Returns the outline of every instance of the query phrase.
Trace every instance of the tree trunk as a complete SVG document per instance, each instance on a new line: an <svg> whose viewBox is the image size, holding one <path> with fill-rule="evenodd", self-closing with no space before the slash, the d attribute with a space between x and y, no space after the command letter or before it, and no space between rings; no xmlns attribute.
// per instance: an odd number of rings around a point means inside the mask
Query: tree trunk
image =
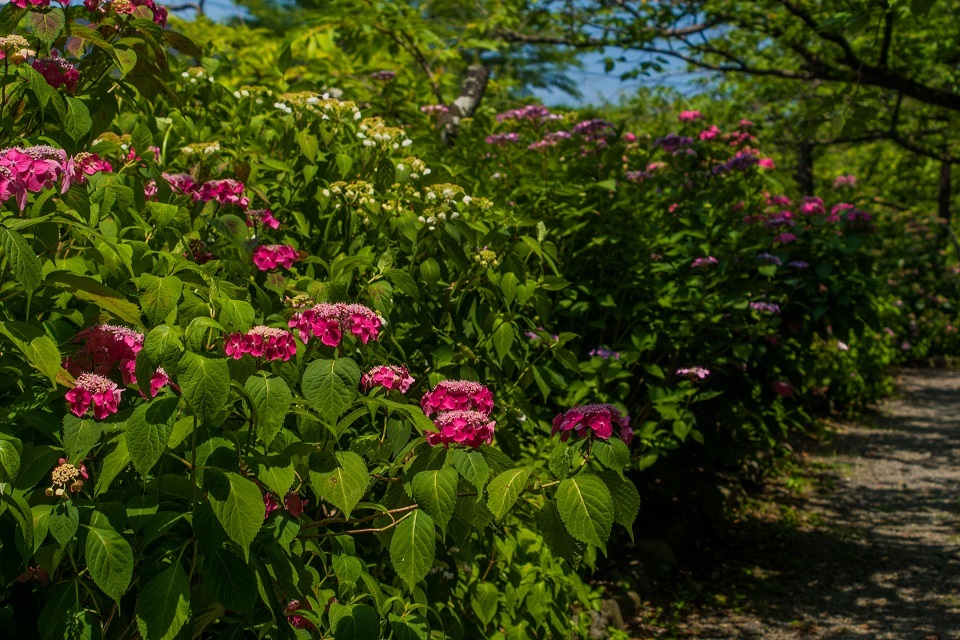
<svg viewBox="0 0 960 640"><path fill-rule="evenodd" d="M489 69L481 65L471 65L468 69L462 85L459 97L448 107L448 111L441 115L438 122L441 140L448 145L452 145L458 133L461 119L467 117L471 117L479 105L485 91L489 77Z"/></svg>
<svg viewBox="0 0 960 640"><path fill-rule="evenodd" d="M814 168L813 145L809 142L800 142L797 148L797 159L796 178L800 188L801 192L804 196L814 196Z"/></svg>

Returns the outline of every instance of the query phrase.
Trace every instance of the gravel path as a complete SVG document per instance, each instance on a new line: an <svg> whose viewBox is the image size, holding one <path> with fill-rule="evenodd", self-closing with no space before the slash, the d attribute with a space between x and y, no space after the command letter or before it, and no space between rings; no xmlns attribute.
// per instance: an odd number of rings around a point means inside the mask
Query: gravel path
<svg viewBox="0 0 960 640"><path fill-rule="evenodd" d="M885 404L871 426L855 425L841 427L831 445L808 455L816 489L798 498L796 492L780 491L767 506L773 513L742 519L718 548L724 559L706 575L694 576L684 589L689 601L676 616L657 625L640 624L636 638L662 638L808 640L872 639L895 640L960 640L960 371L904 371L900 381L901 397Z"/></svg>

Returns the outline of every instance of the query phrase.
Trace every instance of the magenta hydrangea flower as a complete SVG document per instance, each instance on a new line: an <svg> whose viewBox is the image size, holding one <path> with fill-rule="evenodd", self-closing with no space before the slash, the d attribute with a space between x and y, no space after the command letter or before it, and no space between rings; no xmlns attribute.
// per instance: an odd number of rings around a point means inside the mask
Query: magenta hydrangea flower
<svg viewBox="0 0 960 640"><path fill-rule="evenodd" d="M558 114L552 114L547 107L540 105L528 105L523 107L506 111L501 113L496 116L496 120L499 122L514 120L521 121L540 122L546 120L554 120L563 117Z"/></svg>
<svg viewBox="0 0 960 640"><path fill-rule="evenodd" d="M320 338L322 343L328 346L335 347L340 344L343 332L349 332L358 338L365 344L372 340L377 341L383 320L371 309L361 304L330 303L322 303L294 315L288 323L290 327L298 330L302 342L307 343L311 337Z"/></svg>
<svg viewBox="0 0 960 640"><path fill-rule="evenodd" d="M833 183L833 189L846 188L853 188L857 185L857 180L856 176L849 174L845 175L841 175L836 177Z"/></svg>
<svg viewBox="0 0 960 640"><path fill-rule="evenodd" d="M117 363L126 378L135 367L136 354L143 348L144 335L126 327L104 324L100 324L85 329L76 335L74 342L84 342L79 352L65 359L63 365L72 375L77 376L83 373L93 373L103 376L109 376L113 370L113 366Z"/></svg>
<svg viewBox="0 0 960 640"><path fill-rule="evenodd" d="M81 152L66 161L64 166L63 183L61 193L65 193L72 184L85 184L87 181L87 177L103 171L112 172L112 165L108 162L99 158L97 154Z"/></svg>
<svg viewBox="0 0 960 640"><path fill-rule="evenodd" d="M67 163L66 151L43 145L29 147L0 149L0 203L14 195L22 212L26 206L28 193L36 193L53 185L64 173L64 168Z"/></svg>
<svg viewBox="0 0 960 640"><path fill-rule="evenodd" d="M711 373L711 371L705 368L697 366L694 367L677 369L676 375L682 377L687 377L691 379L698 379L702 380L707 378Z"/></svg>
<svg viewBox="0 0 960 640"><path fill-rule="evenodd" d="M227 336L224 345L226 355L237 360L248 354L269 361L278 360L289 361L296 353L296 345L292 333L286 330L259 325L244 333L236 332Z"/></svg>
<svg viewBox="0 0 960 640"><path fill-rule="evenodd" d="M510 132L508 133L490 134L484 139L487 144L498 146L502 146L518 142L520 137L518 133L514 132Z"/></svg>
<svg viewBox="0 0 960 640"><path fill-rule="evenodd" d="M365 390L369 391L372 388L378 386L391 390L396 390L404 394L408 391L410 387L415 381L405 365L382 365L370 369L362 378L361 382Z"/></svg>
<svg viewBox="0 0 960 640"><path fill-rule="evenodd" d="M678 120L681 122L693 122L703 117L701 112L697 110L683 110L678 116Z"/></svg>
<svg viewBox="0 0 960 640"><path fill-rule="evenodd" d="M774 242L782 244L788 244L797 241L798 237L794 234L790 232L783 232L778 234L774 238Z"/></svg>
<svg viewBox="0 0 960 640"><path fill-rule="evenodd" d="M799 207L800 214L808 215L823 215L825 212L824 202L820 197L805 197Z"/></svg>
<svg viewBox="0 0 960 640"><path fill-rule="evenodd" d="M770 382L770 388L778 395L784 398L788 398L794 395L794 388L789 382L781 380Z"/></svg>
<svg viewBox="0 0 960 640"><path fill-rule="evenodd" d="M298 610L311 610L310 602L302 603L298 600L294 599L284 608L284 613L292 627L299 629L316 630L314 624L302 616L294 614Z"/></svg>
<svg viewBox="0 0 960 640"><path fill-rule="evenodd" d="M275 218L270 210L266 209L251 209L246 212L246 223L248 227L253 227L258 225L262 225L277 230L280 225L279 221Z"/></svg>
<svg viewBox="0 0 960 640"><path fill-rule="evenodd" d="M424 433L427 442L432 446L442 445L448 447L452 444L458 444L476 449L482 444L490 444L492 440L496 423L486 413L472 410L455 410L443 412L434 419L434 425L438 428L436 432L428 431Z"/></svg>
<svg viewBox="0 0 960 640"><path fill-rule="evenodd" d="M622 414L614 405L605 404L591 404L574 407L554 418L552 434L560 433L561 441L566 441L572 433L581 438L585 438L593 436L602 440L609 440L613 435L616 427L617 434L624 443L630 444L635 434L630 426L630 417Z"/></svg>
<svg viewBox="0 0 960 640"><path fill-rule="evenodd" d="M448 108L444 105L440 104L435 104L433 105L424 105L420 107L420 111L425 114L430 115L435 115L448 112Z"/></svg>
<svg viewBox="0 0 960 640"><path fill-rule="evenodd" d="M254 263L259 270L264 271L272 270L280 266L288 269L292 267L293 263L300 259L299 252L291 246L287 245L274 244L272 245L262 245L255 248L252 257Z"/></svg>
<svg viewBox="0 0 960 640"><path fill-rule="evenodd" d="M167 25L168 19L168 10L164 7L155 3L154 0L127 0L124 2L113 2L111 5L117 13L131 14L139 18L145 17L139 10L140 6L148 9L152 15L152 21L164 29ZM83 5L87 6L86 1Z"/></svg>
<svg viewBox="0 0 960 640"><path fill-rule="evenodd" d="M198 192L198 200L205 202L215 200L221 204L233 204L245 210L249 204L249 199L243 195L244 191L244 184L234 179L219 179L209 181L202 184Z"/></svg>
<svg viewBox="0 0 960 640"><path fill-rule="evenodd" d="M150 386L150 396L151 398L155 397L161 388L170 384L170 378L162 367L157 369L153 376L151 377Z"/></svg>
<svg viewBox="0 0 960 640"><path fill-rule="evenodd" d="M117 384L103 376L86 372L76 379L76 386L65 394L65 398L70 405L71 412L78 417L84 417L92 405L94 418L101 421L117 411L122 391Z"/></svg>
<svg viewBox="0 0 960 640"><path fill-rule="evenodd" d="M10 0L12 4L22 9L24 9L29 6L42 7L46 7L50 5L50 0Z"/></svg>
<svg viewBox="0 0 960 640"><path fill-rule="evenodd" d="M200 198L197 190L197 186L192 176L183 173L177 174L162 173L162 177L169 183L173 190L182 194L190 196L196 200Z"/></svg>
<svg viewBox="0 0 960 640"><path fill-rule="evenodd" d="M700 132L699 137L701 141L705 141L715 139L722 131L715 125L710 125L707 129Z"/></svg>
<svg viewBox="0 0 960 640"><path fill-rule="evenodd" d="M694 259L690 265L694 268L699 268L711 266L718 264L718 260L712 256L703 257Z"/></svg>
<svg viewBox="0 0 960 640"><path fill-rule="evenodd" d="M492 412L494 405L493 394L489 388L478 382L462 380L444 380L437 384L433 390L425 394L421 400L421 406L424 412L428 416L449 411L476 411L488 416Z"/></svg>
<svg viewBox="0 0 960 640"><path fill-rule="evenodd" d="M79 71L68 61L64 57L57 55L38 58L32 63L32 67L43 76L47 83L56 90L62 86L71 94L75 91L76 85L80 77Z"/></svg>
<svg viewBox="0 0 960 640"><path fill-rule="evenodd" d="M749 307L754 310L764 313L775 315L780 314L780 308L778 304L760 301L755 302L750 302Z"/></svg>

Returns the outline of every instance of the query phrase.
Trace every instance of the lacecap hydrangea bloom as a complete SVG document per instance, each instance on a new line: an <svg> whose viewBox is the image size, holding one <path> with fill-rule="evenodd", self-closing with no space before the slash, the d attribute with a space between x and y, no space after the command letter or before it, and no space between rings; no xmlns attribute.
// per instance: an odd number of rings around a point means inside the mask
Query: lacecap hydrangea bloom
<svg viewBox="0 0 960 640"><path fill-rule="evenodd" d="M86 372L76 379L76 386L65 394L65 398L70 405L71 412L78 417L84 417L92 407L94 418L101 421L117 411L122 392L114 382L103 376Z"/></svg>
<svg viewBox="0 0 960 640"><path fill-rule="evenodd" d="M260 325L245 333L236 332L227 336L224 345L226 355L237 360L248 354L267 361L280 360L287 361L296 354L296 345L292 333L283 329L269 327Z"/></svg>
<svg viewBox="0 0 960 640"><path fill-rule="evenodd" d="M308 343L311 338L319 338L324 345L332 347L339 346L344 332L349 332L366 344L371 340L377 341L383 320L371 309L361 304L329 303L321 303L294 315L288 323L290 328L298 330L301 341Z"/></svg>
<svg viewBox="0 0 960 640"><path fill-rule="evenodd" d="M489 388L478 382L459 380L443 380L433 390L425 394L421 400L421 406L427 417L447 411L477 411L486 415L490 414L494 406L493 395Z"/></svg>
<svg viewBox="0 0 960 640"><path fill-rule="evenodd" d="M676 376L686 377L693 379L698 379L702 380L707 378L710 374L710 370L698 366L676 369Z"/></svg>
<svg viewBox="0 0 960 640"><path fill-rule="evenodd" d="M438 432L425 432L425 438L432 447L441 444L445 446L452 444L459 444L476 449L482 444L491 444L496 423L486 413L471 410L444 411L433 420Z"/></svg>
<svg viewBox="0 0 960 640"><path fill-rule="evenodd" d="M554 418L552 434L560 433L561 440L566 441L572 433L581 438L595 437L602 440L609 440L616 433L624 443L629 444L635 435L629 424L631 418L623 415L615 406L608 404L589 404L572 408Z"/></svg>
<svg viewBox="0 0 960 640"><path fill-rule="evenodd" d="M396 390L404 394L408 391L410 387L415 381L409 372L405 365L382 365L370 369L362 378L361 382L365 390L379 386L389 390Z"/></svg>
<svg viewBox="0 0 960 640"><path fill-rule="evenodd" d="M274 244L272 245L262 245L255 248L252 255L252 259L255 265L259 270L264 271L272 270L280 266L288 269L292 267L293 263L299 260L299 253L296 249L288 245Z"/></svg>

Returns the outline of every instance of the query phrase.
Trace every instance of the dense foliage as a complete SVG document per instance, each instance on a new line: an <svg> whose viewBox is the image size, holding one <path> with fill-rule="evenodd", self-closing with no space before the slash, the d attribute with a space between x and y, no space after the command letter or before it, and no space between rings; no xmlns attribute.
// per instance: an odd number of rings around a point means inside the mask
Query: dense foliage
<svg viewBox="0 0 960 640"><path fill-rule="evenodd" d="M496 85L452 146L441 144L435 128L456 78L403 67L439 41L408 13L391 25L372 15L372 31L346 19L307 26L279 42L264 31L196 23L170 31L164 9L140 0L57 8L47 2L7 4L0 12L4 149L0 150L0 367L1 628L41 638L562 638L588 635L601 590L585 579L600 560L637 532L642 497L661 474L734 470L826 412L862 407L887 393L885 367L917 348L926 356L958 347L950 301L957 278L939 255L916 250L940 242L937 221L880 214L847 177L825 199L787 194L773 159L763 151L763 123L665 107L655 118L623 113L614 119L497 101L512 85ZM366 53L344 54L336 42L346 32ZM415 30L415 38L384 37L398 28ZM456 57L436 50L426 66Z"/></svg>

